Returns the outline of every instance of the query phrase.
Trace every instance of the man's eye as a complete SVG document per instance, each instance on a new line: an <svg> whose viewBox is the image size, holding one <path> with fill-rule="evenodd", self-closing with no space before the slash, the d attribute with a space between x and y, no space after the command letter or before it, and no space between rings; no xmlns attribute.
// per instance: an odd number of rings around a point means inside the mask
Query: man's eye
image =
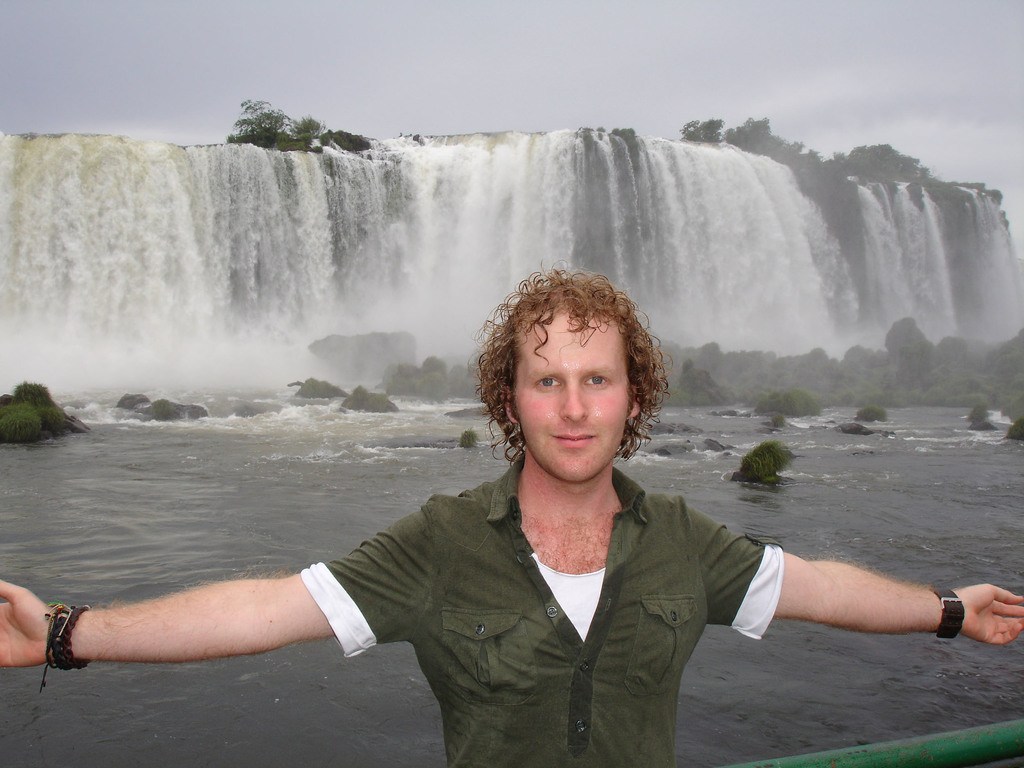
<svg viewBox="0 0 1024 768"><path fill-rule="evenodd" d="M549 387L554 385L555 381L552 377L545 377L540 380L540 386L545 387Z"/></svg>
<svg viewBox="0 0 1024 768"><path fill-rule="evenodd" d="M598 375L594 375L596 376L591 377L591 383L597 385L603 385L606 381L605 377Z"/></svg>

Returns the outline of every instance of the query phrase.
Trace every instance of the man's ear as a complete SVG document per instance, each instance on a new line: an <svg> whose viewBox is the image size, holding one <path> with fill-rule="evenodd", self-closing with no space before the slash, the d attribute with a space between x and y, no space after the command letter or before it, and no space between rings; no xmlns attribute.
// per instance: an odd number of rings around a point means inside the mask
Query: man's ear
<svg viewBox="0 0 1024 768"><path fill-rule="evenodd" d="M505 403L504 407L506 415L510 422L514 424L518 424L518 419L515 412L514 403L511 396L505 397Z"/></svg>
<svg viewBox="0 0 1024 768"><path fill-rule="evenodd" d="M630 419L634 419L640 414L640 407L638 398L636 396L635 388L630 387L630 404L631 402L630 412L628 418Z"/></svg>

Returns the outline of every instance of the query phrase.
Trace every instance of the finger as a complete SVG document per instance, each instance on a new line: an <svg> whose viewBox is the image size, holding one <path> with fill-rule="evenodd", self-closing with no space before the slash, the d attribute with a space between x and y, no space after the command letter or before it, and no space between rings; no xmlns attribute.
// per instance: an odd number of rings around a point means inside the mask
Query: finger
<svg viewBox="0 0 1024 768"><path fill-rule="evenodd" d="M1024 617L1024 604L1016 604L1001 602L994 602L992 606L993 613L999 616L1010 618Z"/></svg>

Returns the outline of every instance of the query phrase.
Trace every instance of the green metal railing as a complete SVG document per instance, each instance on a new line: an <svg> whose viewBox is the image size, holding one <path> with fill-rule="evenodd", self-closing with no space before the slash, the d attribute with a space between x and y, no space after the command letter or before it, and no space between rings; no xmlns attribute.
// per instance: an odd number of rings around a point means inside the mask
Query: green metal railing
<svg viewBox="0 0 1024 768"><path fill-rule="evenodd" d="M944 733L803 755L789 756L734 765L726 768L959 768L982 765L1015 758L1022 758L1020 765L1024 765L1024 719Z"/></svg>

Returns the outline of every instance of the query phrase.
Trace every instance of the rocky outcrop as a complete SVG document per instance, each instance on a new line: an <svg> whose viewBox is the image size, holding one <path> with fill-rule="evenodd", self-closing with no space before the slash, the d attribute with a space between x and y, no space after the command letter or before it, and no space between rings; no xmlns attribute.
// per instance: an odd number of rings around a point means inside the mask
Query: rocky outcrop
<svg viewBox="0 0 1024 768"><path fill-rule="evenodd" d="M0 394L0 443L32 443L55 438L67 433L85 433L91 429L76 417L68 414L53 399L47 387L41 384L26 381L18 385L12 394Z"/></svg>
<svg viewBox="0 0 1024 768"><path fill-rule="evenodd" d="M330 363L338 378L348 382L363 380L379 381L390 367L402 364L415 364L416 350L415 336L407 332L386 333L377 332L358 335L331 335L311 343L308 348L316 356Z"/></svg>
<svg viewBox="0 0 1024 768"><path fill-rule="evenodd" d="M306 399L320 399L347 398L349 393L337 386L329 382L320 380L313 378L308 378L304 381L294 381L287 386L298 386L299 390L294 395L295 398Z"/></svg>
<svg viewBox="0 0 1024 768"><path fill-rule="evenodd" d="M845 434L867 436L878 434L888 437L892 437L895 433L890 431L878 430L873 430L857 422L848 422L837 425L834 429Z"/></svg>
<svg viewBox="0 0 1024 768"><path fill-rule="evenodd" d="M398 412L399 408L388 398L386 394L371 392L358 385L353 391L342 403L343 408L352 410L377 413Z"/></svg>
<svg viewBox="0 0 1024 768"><path fill-rule="evenodd" d="M162 398L155 401L150 401L149 397L143 394L125 394L119 400L116 407L128 412L131 416L144 421L154 420L161 421L194 420L210 416L207 409L201 405L176 403Z"/></svg>

